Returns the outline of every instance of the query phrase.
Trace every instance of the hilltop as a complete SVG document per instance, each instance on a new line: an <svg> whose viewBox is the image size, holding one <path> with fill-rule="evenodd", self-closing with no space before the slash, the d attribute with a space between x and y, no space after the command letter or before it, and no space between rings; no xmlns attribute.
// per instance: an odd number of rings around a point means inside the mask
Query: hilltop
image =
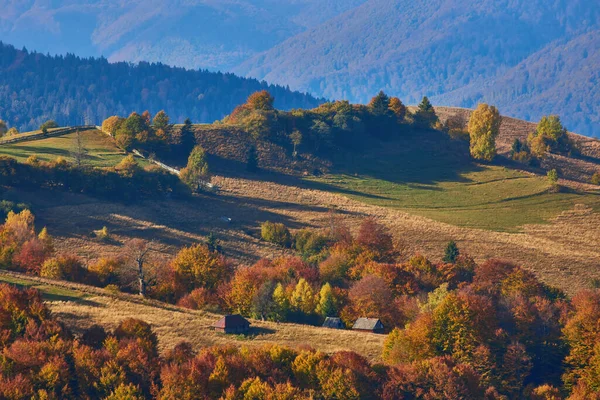
<svg viewBox="0 0 600 400"><path fill-rule="evenodd" d="M154 113L164 109L171 117L173 123L183 122L187 117L199 122L212 122L222 118L252 93L259 90L270 90L277 98L277 106L283 109L318 106L322 101L310 95L292 91L284 87L272 85L252 79L241 78L230 73L220 73L171 67L163 64L143 62L135 65L124 62L110 63L104 58L81 58L71 54L64 56L50 56L18 49L0 42L0 118L20 130L35 130L48 119L52 119L62 126L95 124L112 115L119 114L127 115L133 110L149 110Z"/></svg>
<svg viewBox="0 0 600 400"><path fill-rule="evenodd" d="M597 93L600 82L597 71L599 53L598 36L600 7L597 2L582 0L568 2L548 2L543 0L510 2L463 0L437 0L422 2L387 0L370 0L349 11L288 39L275 47L255 56L233 69L237 73L276 83L284 82L294 89L310 91L328 98L365 102L373 92L384 90L414 104L425 94L436 104L474 108L479 101L494 104L506 115L535 121L545 114L562 114L569 129L587 135L600 135Z"/></svg>
<svg viewBox="0 0 600 400"><path fill-rule="evenodd" d="M407 131L392 142L372 140L367 152L338 151L333 159L325 154L315 155L301 145L298 159L291 156L291 143L284 141L256 141L241 128L222 124L195 126L197 140L207 151L214 182L220 189L217 195L202 195L187 199L153 198L130 204L78 194L40 195L39 191L16 189L5 191L3 199L28 203L42 225L48 226L60 240L58 246L61 251L74 253L89 261L106 254L119 255L128 239L139 237L159 241L166 255L173 255L181 246L205 241L211 232L221 240L225 254L242 263L251 264L263 257L277 257L290 252L260 240L259 224L268 220L282 222L294 231L305 227L324 228L329 225L332 211L355 231L365 216L376 216L402 241L406 256L419 252L433 259L440 259L446 241L453 239L479 262L491 257L507 258L534 270L544 280L572 292L587 285L596 276L595 263L599 253L594 239L600 232L598 188L588 184L590 171L597 167L599 141L571 134L580 143L585 158L550 155L541 168L528 169L524 165L511 163L504 157L515 137L523 138L534 128L533 124L505 117L498 143L501 155L495 165L478 164L470 160L464 143L437 131ZM4 153L23 159L35 152L43 159L61 154L59 148L68 148L65 136L5 146ZM562 184L571 189L558 193L549 193L544 168L556 168L558 164L567 166ZM90 144L98 142L94 135L101 136L102 154L113 154L116 163L121 152L107 135L91 131L86 134ZM247 150L253 145L257 146L259 173L246 172ZM468 117L470 110L437 107L441 120L451 116ZM90 233L104 226L108 227L114 242L96 241Z"/></svg>

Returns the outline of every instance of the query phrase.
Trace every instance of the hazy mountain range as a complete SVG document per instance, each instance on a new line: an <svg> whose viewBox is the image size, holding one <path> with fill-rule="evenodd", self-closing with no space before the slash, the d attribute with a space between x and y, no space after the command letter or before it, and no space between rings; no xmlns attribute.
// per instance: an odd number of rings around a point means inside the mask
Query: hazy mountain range
<svg viewBox="0 0 600 400"><path fill-rule="evenodd" d="M496 104L504 114L535 121L545 114L555 113L561 116L569 129L588 135L600 135L600 2L587 0L309 0L160 0L14 1L0 0L0 39L9 43L51 53L73 52L82 55L104 55L111 61L159 61L184 67L226 70L329 98L365 102L381 88L409 103L414 103L427 94L435 104L472 107L482 100Z"/></svg>

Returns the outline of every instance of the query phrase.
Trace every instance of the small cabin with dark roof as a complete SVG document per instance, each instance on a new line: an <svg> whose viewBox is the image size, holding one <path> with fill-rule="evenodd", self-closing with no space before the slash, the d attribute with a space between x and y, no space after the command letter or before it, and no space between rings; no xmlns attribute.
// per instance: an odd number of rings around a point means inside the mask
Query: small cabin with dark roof
<svg viewBox="0 0 600 400"><path fill-rule="evenodd" d="M323 327L324 327L332 329L345 329L345 325L344 324L340 318L332 317L326 317L325 322L324 320Z"/></svg>
<svg viewBox="0 0 600 400"><path fill-rule="evenodd" d="M354 324L352 328L354 330L367 332L378 333L384 333L384 326L379 319L375 318L362 318L358 318Z"/></svg>
<svg viewBox="0 0 600 400"><path fill-rule="evenodd" d="M215 331L227 334L243 334L248 333L250 325L249 321L248 321L239 314L232 315L227 315L223 317L213 325Z"/></svg>

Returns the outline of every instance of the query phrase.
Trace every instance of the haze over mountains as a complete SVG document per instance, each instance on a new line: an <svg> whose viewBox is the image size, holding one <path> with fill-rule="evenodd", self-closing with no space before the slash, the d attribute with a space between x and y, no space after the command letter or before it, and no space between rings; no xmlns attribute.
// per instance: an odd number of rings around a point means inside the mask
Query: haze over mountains
<svg viewBox="0 0 600 400"><path fill-rule="evenodd" d="M226 70L329 98L365 102L380 89L414 104L424 95L431 96L433 104L472 107L482 100L497 105L503 114L535 121L545 114L559 114L569 129L587 135L600 135L600 38L600 3L587 0L434 0L426 1L390 0L287 0L161 1L58 0L53 2L0 0L3 13L0 17L0 40L44 52L58 53L71 52L81 55L104 55L111 61L157 61L185 67Z"/></svg>

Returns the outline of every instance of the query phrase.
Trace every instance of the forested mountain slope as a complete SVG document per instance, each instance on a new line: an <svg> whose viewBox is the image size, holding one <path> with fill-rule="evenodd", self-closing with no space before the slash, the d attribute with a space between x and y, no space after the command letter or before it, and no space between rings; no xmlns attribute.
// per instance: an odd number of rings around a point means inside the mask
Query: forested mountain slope
<svg viewBox="0 0 600 400"><path fill-rule="evenodd" d="M400 97L408 103L416 103L424 95L431 96L433 104L472 107L481 100L496 104L503 114L535 120L548 113L561 114L569 129L586 134L600 134L598 119L598 35L600 11L600 3L584 0L566 1L515 1L433 0L428 2L400 0L369 0L360 6L290 39L233 69L238 73L278 83L284 82L295 89L307 90L331 98L347 98L353 101L364 102L379 89Z"/></svg>
<svg viewBox="0 0 600 400"><path fill-rule="evenodd" d="M172 123L182 122L187 117L199 122L212 122L223 117L255 91L265 89L272 93L278 106L284 109L316 106L320 102L312 96L291 91L283 87L270 85L253 79L240 78L234 75L176 68L160 64L141 63L137 66L126 63L109 63L106 59L80 58L72 55L52 57L20 50L0 43L0 118L21 130L36 129L45 119L54 119L61 125L96 124L113 114L126 115L135 110L149 110L153 113L163 109L171 116Z"/></svg>
<svg viewBox="0 0 600 400"><path fill-rule="evenodd" d="M68 52L86 56L105 56L111 61L158 61L173 65L191 68L207 68L213 70L226 70L258 52L266 50L286 39L361 3L366 0L329 0L325 2L317 0L191 0L148 1L144 0L119 1L103 0L91 0L77 1L71 0L45 1L1 0L0 5L0 38L19 47L25 46L45 53L60 54Z"/></svg>

